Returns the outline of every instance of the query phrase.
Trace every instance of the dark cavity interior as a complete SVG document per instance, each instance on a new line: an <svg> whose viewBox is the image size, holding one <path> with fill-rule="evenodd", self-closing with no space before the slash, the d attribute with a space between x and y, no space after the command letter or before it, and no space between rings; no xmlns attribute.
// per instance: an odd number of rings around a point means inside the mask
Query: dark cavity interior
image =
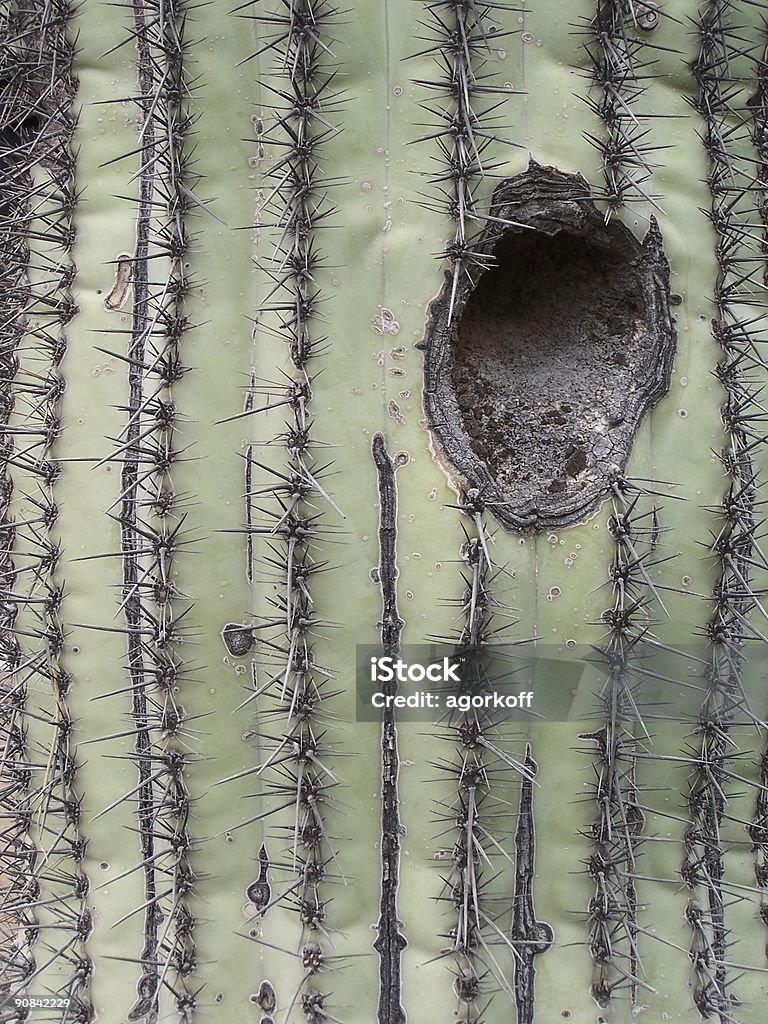
<svg viewBox="0 0 768 1024"><path fill-rule="evenodd" d="M496 266L485 273L468 299L460 324L454 350L453 386L471 445L503 490L514 490L518 498L531 494L574 492L587 485L588 470L611 456L610 432L622 423L636 368L643 362L643 301L638 248L631 247L625 234L611 225L588 235L571 233L564 229L551 237L539 231L509 231L495 247Z"/></svg>

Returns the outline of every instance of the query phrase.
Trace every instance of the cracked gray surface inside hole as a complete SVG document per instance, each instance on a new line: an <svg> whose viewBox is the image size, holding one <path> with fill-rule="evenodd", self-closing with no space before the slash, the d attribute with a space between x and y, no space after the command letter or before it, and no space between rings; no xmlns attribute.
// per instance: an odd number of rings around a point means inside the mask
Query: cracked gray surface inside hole
<svg viewBox="0 0 768 1024"><path fill-rule="evenodd" d="M495 248L497 267L487 271L469 298L458 329L452 381L473 451L488 465L499 486L522 494L552 494L578 488L590 465L600 456L611 433L625 420L625 409L644 348L642 281L626 238L610 224L601 240L560 231L552 237L534 232L509 232Z"/></svg>

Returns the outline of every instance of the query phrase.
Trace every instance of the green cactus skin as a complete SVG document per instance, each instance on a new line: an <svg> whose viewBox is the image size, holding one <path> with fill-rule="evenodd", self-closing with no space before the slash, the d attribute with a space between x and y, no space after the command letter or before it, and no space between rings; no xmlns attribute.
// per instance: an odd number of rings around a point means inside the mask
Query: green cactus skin
<svg viewBox="0 0 768 1024"><path fill-rule="evenodd" d="M766 584L763 526L765 331L766 33L759 5L731 0L651 5L621 0L530 5L466 0L360 0L350 12L326 0L257 0L233 10L219 3L11 0L0 9L0 420L3 435L1 636L2 1021L411 1023L628 1024L633 1020L759 1024L768 986L768 757L765 696ZM476 249L499 182L524 172L531 161L586 178L598 209L642 240L655 218L670 266L678 342L670 392L643 418L627 465L585 523L538 532L505 531L484 495L463 491L429 429L422 392L430 306L447 278L454 292L484 273L488 257ZM575 644L594 647L566 722L510 722L472 711L430 724L355 722L355 644L378 644L386 651L432 640L459 645L478 663L500 641L567 659ZM643 704L635 688L650 655L664 649L669 673L658 703Z"/></svg>

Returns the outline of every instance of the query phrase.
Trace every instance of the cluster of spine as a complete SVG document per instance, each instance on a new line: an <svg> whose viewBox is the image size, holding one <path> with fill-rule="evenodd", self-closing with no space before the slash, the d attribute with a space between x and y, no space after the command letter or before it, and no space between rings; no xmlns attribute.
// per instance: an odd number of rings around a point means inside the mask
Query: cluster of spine
<svg viewBox="0 0 768 1024"><path fill-rule="evenodd" d="M456 756L438 765L456 782L455 798L440 805L440 821L449 825L454 837L440 898L452 919L442 956L449 958L457 1004L457 1021L479 1021L494 991L502 991L515 1006L520 1024L531 1024L534 1011L534 956L547 950L553 938L550 927L535 920L532 889L534 841L532 803L536 765L529 751L523 761L509 752L502 724L496 715L480 708L457 712L442 737L456 749ZM499 647L512 613L495 592L504 569L494 568L489 555L490 538L483 518L486 509L478 492L474 490L465 495L458 506L465 518L465 540L460 550L464 591L457 604L462 622L457 636L438 638L450 644L463 659L461 690L467 697L489 693L505 656ZM511 832L498 808L497 795L508 791L513 779L520 779L523 789L515 841L517 855L514 859L508 849ZM513 892L498 889L499 859L515 862L516 877ZM503 908L512 908L511 919L498 906L501 897Z"/></svg>
<svg viewBox="0 0 768 1024"><path fill-rule="evenodd" d="M595 886L587 908L588 949L593 962L592 996L601 1008L608 1006L616 990L627 992L631 1007L636 1008L641 966L638 948L637 856L643 840L644 816L637 780L637 745L646 734L642 716L644 675L653 671L648 659L654 646L650 606L654 603L663 605L651 578L660 531L657 505L650 500L651 491L621 476L611 485L612 513L607 524L615 545L609 576L613 601L601 618L610 630L599 651L606 675L600 698L600 713L605 723L595 731L580 736L595 743L597 750L595 796L597 815L588 834L593 847L586 869Z"/></svg>
<svg viewBox="0 0 768 1024"><path fill-rule="evenodd" d="M511 755L499 735L499 723L486 712L472 710L458 713L444 737L457 748L456 758L440 764L456 782L456 798L440 807L440 820L452 823L455 832L449 867L440 896L454 919L446 935L449 944L441 954L450 960L458 1021L479 1021L495 991L502 991L515 1006L520 1024L534 1020L534 957L548 948L553 938L550 927L535 920L532 901L533 849L532 791L525 796L537 769L529 751L525 763ZM515 8L505 3L474 4L461 0L440 0L426 4L429 47L415 55L432 54L439 72L438 78L417 81L440 98L421 105L437 122L437 128L414 141L438 143L441 169L429 179L440 195L435 208L452 219L454 235L440 255L449 261L452 287L448 318L452 320L458 286L463 273L470 279L489 267L492 258L474 250L474 237L489 219L483 208L483 182L499 164L489 164L483 156L493 143L507 142L488 129L489 117L508 94L508 88L492 84L492 73L481 73L491 43L504 37L488 19L494 9L510 14ZM464 593L459 601L463 624L457 636L437 638L456 647L466 659L465 687L468 694L486 692L491 685L487 655L509 624L509 610L491 590L501 571L493 568L489 552L490 539L485 521L486 504L481 493L475 489L462 495L458 506L465 520L462 549ZM499 894L488 887L497 877L497 859L514 860L504 845L510 834L503 826L492 793L492 787L506 787L511 777L521 778L523 789L518 829L515 892L507 895L513 916L505 922L498 909Z"/></svg>
<svg viewBox="0 0 768 1024"><path fill-rule="evenodd" d="M261 916L277 905L297 918L299 982L291 997L278 999L288 1019L296 1006L304 1021L319 1022L331 1019L332 993L321 991L322 979L334 959L327 921L328 885L342 876L325 822L330 792L340 781L327 762L330 751L325 733L333 674L316 661L313 639L322 625L312 597L312 579L328 566L318 558L318 544L328 532L323 504L340 513L321 483L331 465L317 458L321 444L313 435L312 401L317 359L327 340L317 330L321 297L318 275L323 263L317 236L332 211L321 167L323 145L337 132L331 120L336 103L329 34L337 10L326 0L285 0L279 13L252 14L260 46L253 57L267 55L274 64L260 78L271 117L255 118L259 143L258 161L265 160L257 228L266 246L271 238L274 248L258 262L273 283L258 310L258 331L270 333L285 343L286 365L282 381L260 384L254 372L241 417L269 411L284 418L285 431L265 443L285 450L281 469L255 461L252 444L246 449L246 532L248 543L248 575L252 578L252 538L262 537L265 553L262 561L276 586L274 613L259 625L269 678L253 695L267 698L260 701L260 748L268 756L251 772L265 779L261 797L270 805L259 819L277 818L266 842L283 852L271 858L271 873L284 876L274 896L270 886L260 889L256 905ZM255 396L268 394L265 406ZM270 857L264 845L262 863ZM268 482L257 486L258 474Z"/></svg>
<svg viewBox="0 0 768 1024"><path fill-rule="evenodd" d="M758 158L756 195L763 232L762 251L768 253L768 41L764 41L764 46L761 56L755 61L755 76L757 88L751 102L752 110L752 141ZM762 921L768 928L768 751L764 750L760 759L759 774L759 788L756 799L755 813L749 829L749 834L758 857L755 867L756 882L760 890L761 898L759 913ZM768 266L763 262L762 283L768 285ZM766 945L766 957L768 957L768 945Z"/></svg>
<svg viewBox="0 0 768 1024"><path fill-rule="evenodd" d="M133 5L131 41L137 52L139 130L136 149L122 159L139 158L135 253L115 259L115 287L105 300L106 309L119 309L132 291L133 303L127 354L109 352L127 365L127 421L110 454L100 461L120 464L119 520L122 544L122 598L120 606L126 625L130 707L138 780L129 793L102 813L127 800L135 801L140 855L134 871L142 871L144 896L140 906L117 922L142 914L144 942L136 961L139 968L136 1001L125 1009L128 1021L157 1020L161 1005L181 1021L190 1021L197 1006L195 920L188 905L196 877L192 861L194 842L190 832L191 800L185 775L190 756L187 716L178 696L192 668L180 652L186 638L182 621L192 605L176 584L179 554L191 540L184 535L184 498L174 487L173 472L182 455L177 439L180 420L173 387L187 371L181 350L191 324L185 310L192 285L187 262L190 246L188 218L198 204L189 142L194 123L186 64L189 48L182 0L144 0ZM125 696L124 687L108 696Z"/></svg>
<svg viewBox="0 0 768 1024"><path fill-rule="evenodd" d="M484 162L483 154L494 143L508 143L488 128L490 116L510 93L505 86L492 84L492 72L482 73L491 40L500 40L508 33L495 31L496 26L489 25L489 14L494 10L512 13L517 9L505 2L476 3L472 0L434 0L426 3L428 46L413 56L433 54L439 74L438 78L417 80L417 84L437 94L437 101L422 103L423 109L438 121L435 129L415 140L436 142L440 151L440 170L429 178L439 197L434 207L453 221L453 236L439 255L450 262L453 283L449 311L449 323L452 319L457 288L463 274L474 282L473 273L479 273L490 265L490 258L476 250L472 238L490 217L482 211L484 197L481 193L483 182L499 164Z"/></svg>
<svg viewBox="0 0 768 1024"><path fill-rule="evenodd" d="M651 199L645 188L652 171L647 123L652 115L639 113L636 105L644 92L643 78L652 60L653 44L642 36L658 24L660 13L655 4L625 0L597 0L596 13L588 29L589 41L585 47L590 66L590 77L596 94L585 101L604 124L602 135L587 134L587 138L601 156L605 187L598 197L606 202L606 218L630 201Z"/></svg>
<svg viewBox="0 0 768 1024"><path fill-rule="evenodd" d="M69 27L74 7L66 0L24 0L5 9L0 26L0 416L2 438L0 480L0 655L1 693L0 818L3 822L0 849L0 990L7 998L2 1019L23 1019L29 1011L14 1008L13 997L40 994L69 1001L69 1021L89 1021L93 1014L88 992L91 967L84 945L91 928L87 880L81 868L86 846L80 831L80 803L76 789L76 759L67 696L72 680L60 663L65 639L60 615L64 592L60 575L55 482L59 474L54 445L60 432L60 403L65 384L60 368L67 349L66 329L77 310L73 299L76 190L72 141L75 126L70 106L76 87L72 71L74 48Z"/></svg>
<svg viewBox="0 0 768 1024"><path fill-rule="evenodd" d="M728 989L726 906L728 894L721 826L728 817L727 800L732 772L728 763L735 753L731 727L745 716L756 722L744 696L745 643L751 638L764 639L762 628L749 614L761 606L752 581L754 572L766 569L758 538L755 453L764 443L758 383L766 368L758 347L765 339L759 324L765 307L762 267L764 245L755 221L755 165L750 144L751 124L737 97L747 83L738 77L738 61L745 58L745 42L739 29L728 24L733 5L727 0L713 0L706 6L699 24L700 50L692 68L698 88L693 104L702 119L701 137L709 158L708 181L712 199L709 215L716 235L717 274L713 297L717 309L712 331L723 352L715 373L726 395L721 414L727 441L719 457L729 485L717 513L718 524L710 549L718 571L713 594L713 613L704 631L708 644L704 699L699 716L687 798L690 824L686 831L682 877L691 891L686 913L692 932L690 954L693 967L693 997L702 1017L732 1021L733 1005ZM765 839L757 821L750 831Z"/></svg>

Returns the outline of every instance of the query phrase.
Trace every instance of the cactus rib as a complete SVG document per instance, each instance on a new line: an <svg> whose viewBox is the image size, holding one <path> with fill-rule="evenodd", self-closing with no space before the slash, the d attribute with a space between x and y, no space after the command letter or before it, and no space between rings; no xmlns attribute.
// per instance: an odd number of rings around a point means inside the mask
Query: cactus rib
<svg viewBox="0 0 768 1024"><path fill-rule="evenodd" d="M286 451L283 465L267 464L253 455L260 443L248 442L245 454L246 578L252 581L254 560L261 560L276 583L277 595L268 601L274 610L257 628L264 629L270 679L251 695L269 698L268 718L281 725L276 734L257 727L253 734L263 746L263 761L241 774L255 774L280 802L252 822L291 809L291 824L277 824L261 844L259 877L248 889L248 897L261 917L268 912L284 915L292 931L298 918L300 962L304 970L290 998L274 989L274 1004L284 1001L286 1019L297 1004L308 1021L330 1019L332 994L321 991L315 980L331 959L327 948L333 944L328 916L327 885L345 880L324 816L330 792L341 780L325 761L332 752L321 727L333 694L328 685L333 673L316 662L313 639L324 624L312 595L313 579L328 566L316 556L317 543L331 531L316 500L342 515L322 483L332 465L318 460L317 452L324 447L313 432L314 364L326 343L317 330L323 296L319 280L324 261L317 235L332 211L321 169L323 147L338 131L331 121L337 100L329 39L337 9L326 1L287 0L281 13L249 13L265 42L250 57L271 56L275 66L257 78L272 109L270 122L254 114L258 148L257 165L266 159L256 225L259 240L274 247L260 262L271 283L258 308L254 340L265 330L284 343L290 369L283 372L284 382L263 381L252 367L243 412L229 419L288 411L287 431L268 442ZM275 859L275 870L296 878L289 886L281 883L274 896L265 880L272 844L287 845L287 858ZM253 541L260 536L265 546L257 552ZM267 404L255 401L258 393L267 393ZM257 473L269 482L256 487ZM327 869L331 861L336 863L336 875Z"/></svg>
<svg viewBox="0 0 768 1024"><path fill-rule="evenodd" d="M722 1024L733 1020L727 950L725 853L719 833L727 811L733 749L731 730L739 715L750 715L742 683L744 661L743 642L749 634L761 636L760 629L748 624L748 615L756 606L750 578L760 552L755 543L756 478L752 455L763 439L755 439L751 418L755 413L755 397L749 373L763 361L753 356L755 337L741 316L753 295L750 264L753 250L748 226L754 211L751 190L752 171L743 166L739 147L747 141L744 118L735 106L739 81L735 61L743 54L730 21L732 3L713 0L704 8L699 26L700 52L692 68L698 89L693 104L703 120L701 138L710 159L708 182L712 195L711 220L716 233L718 270L714 296L718 314L711 327L724 355L715 372L727 396L722 412L728 447L719 455L729 484L720 509L721 523L710 549L718 562L719 576L714 589L714 612L704 631L710 646L705 676L706 692L695 731L697 739L687 800L692 825L686 832L682 875L692 892L685 915L691 928L691 957L694 975L694 1001L703 1017L717 1015ZM697 899L697 888L704 892L705 907Z"/></svg>
<svg viewBox="0 0 768 1024"><path fill-rule="evenodd" d="M596 12L589 29L591 40L584 46L592 67L591 78L601 92L600 99L587 98L586 102L604 124L605 130L601 137L589 133L587 138L601 156L605 190L598 196L606 202L606 220L629 201L646 201L656 206L655 198L646 191L645 183L650 179L652 171L650 153L664 147L651 147L647 141L649 130L646 126L649 116L636 111L636 105L643 92L641 81L650 64L646 51L653 49L653 44L637 32L653 28L661 15L653 3L634 3L630 0L596 0Z"/></svg>
<svg viewBox="0 0 768 1024"><path fill-rule="evenodd" d="M62 0L49 4L31 0L6 9L1 29L0 108L4 112L0 144L3 273L2 354L4 369L3 405L2 560L4 743L2 770L4 799L3 816L11 823L5 835L6 869L2 905L4 918L2 992L18 998L33 981L68 1000L77 1019L87 1019L92 1011L88 991L92 967L85 944L91 928L89 884L82 867L87 845L81 831L74 726L67 700L73 678L62 668L64 587L60 574L55 482L59 474L54 445L61 431L60 402L66 385L60 368L67 349L67 326L78 311L72 292L76 271L72 255L77 204L73 139L75 121L71 107L77 84L73 74L72 7Z"/></svg>
<svg viewBox="0 0 768 1024"><path fill-rule="evenodd" d="M538 925L517 900L529 901L532 882L525 863L518 864L510 935L500 927L493 902L509 898L506 889L494 894L488 888L493 879L485 876L495 854L513 862L495 825L493 782L500 786L508 775L519 776L523 785L532 781L535 763L529 756L524 762L507 751L506 731L489 711L472 708L451 716L444 738L458 750L458 758L437 766L449 773L456 790L454 799L441 805L439 820L455 826L450 872L444 877L440 897L457 917L449 932L450 944L442 954L451 957L455 993L467 1020L472 1020L485 989L480 980L488 975L507 997L532 1012L534 972L531 956L548 948L538 948ZM477 489L470 489L456 505L469 522L461 525L466 539L460 548L465 589L457 604L463 621L458 635L432 638L451 645L461 654L465 666L460 690L467 696L486 693L492 687L495 671L487 660L495 645L501 644L513 622L511 610L502 602L497 585L509 574L505 567L492 570L489 553L491 538L483 518L485 507ZM512 956L516 982L512 986L492 946L502 944ZM516 841L525 842L532 819L520 822ZM525 791L521 791L521 806L526 805Z"/></svg>
<svg viewBox="0 0 768 1024"><path fill-rule="evenodd" d="M463 0L434 0L425 4L434 38L425 53L433 53L440 78L416 81L419 86L447 95L450 103L445 111L423 102L422 107L430 114L437 115L447 126L413 140L417 142L437 140L445 166L429 179L443 198L437 206L454 221L453 237L439 256L449 261L452 284L447 323L451 323L459 280L465 275L472 281L472 268L488 266L487 259L480 253L475 252L471 243L472 228L490 219L478 209L477 188L498 164L483 163L483 155L492 143L508 142L504 138L488 131L481 122L509 95L509 90L488 82L489 75L481 73L477 65L482 66L481 52L489 47L483 20L496 5L507 12L517 9L507 4L467 3ZM489 107L478 109L477 100L486 96Z"/></svg>
<svg viewBox="0 0 768 1024"><path fill-rule="evenodd" d="M190 1020L196 1007L194 918L187 903L196 878L190 857L195 845L189 831L191 801L185 770L191 758L184 741L190 725L174 691L188 668L178 648L186 640L181 622L191 606L176 584L178 554L189 542L173 481L173 467L182 454L174 445L180 419L172 388L186 371L180 349L190 325L183 306L191 284L184 267L190 242L186 218L199 202L192 193L196 180L190 168L189 138L193 124L186 67L185 9L180 0L137 0L133 4L133 37L136 43L140 132L136 245L131 264L133 305L128 350L128 417L115 449L101 461L122 463L119 519L122 541L123 590L120 608L125 618L138 782L135 791L144 887L143 944L137 963L140 969L135 1003L127 1010L127 1020L156 1019L161 1010L161 992L168 991L179 1014Z"/></svg>
<svg viewBox="0 0 768 1024"><path fill-rule="evenodd" d="M763 227L763 248L768 234L768 62L768 48L764 45L761 54L754 60L754 70L757 86L755 95L751 98L750 105L752 109L752 142L758 157L757 180L758 189L757 200L758 210ZM760 891L759 917L768 927L768 752L764 749L759 760L759 782L752 821L748 827L748 832L757 856L754 868L756 883ZM766 593L764 589L756 591L755 602L757 609L761 609L760 598ZM762 283L768 282L768 268L763 268ZM765 32L761 41L765 43ZM768 944L765 952L768 958Z"/></svg>
<svg viewBox="0 0 768 1024"><path fill-rule="evenodd" d="M441 955L450 957L460 1020L473 1021L481 1011L487 978L513 1002L533 1012L533 955L535 938L526 932L530 921L517 916L512 925L527 933L508 935L499 926L484 871L494 853L512 859L494 833L490 780L499 781L510 771L525 778L528 770L491 735L498 730L492 716L474 709L461 712L448 728L446 738L459 749L459 760L439 765L455 779L455 799L440 808L440 820L456 823L450 871L444 879L440 896L457 918L448 931L450 943ZM436 206L453 221L453 237L440 255L450 263L445 278L450 284L447 319L450 328L463 279L473 282L474 272L493 265L493 254L475 248L473 235L484 225L491 234L499 225L491 212L483 212L479 192L497 164L488 160L491 146L508 142L487 128L490 116L510 94L508 89L494 84L493 75L482 71L490 46L487 22L495 8L510 13L516 9L508 4L467 4L459 0L442 0L426 4L431 45L424 52L433 54L439 77L417 83L448 98L445 109L422 102L423 109L440 120L438 129L413 141L438 141L442 168L429 179L442 198ZM467 693L484 692L488 685L485 655L491 642L501 642L504 626L493 620L510 615L492 589L506 569L492 570L489 530L485 521L486 501L482 491L474 487L460 493L457 507L468 522L461 525L466 539L459 554L467 569L461 573L466 590L459 601L463 622L457 638L449 638L466 657L470 678L464 683ZM499 944L513 955L515 978L514 988L492 946ZM494 32L494 41L510 33Z"/></svg>
<svg viewBox="0 0 768 1024"><path fill-rule="evenodd" d="M598 755L595 795L598 815L589 832L595 846L586 870L596 886L587 911L589 926L588 948L595 967L590 992L600 1007L609 1007L615 989L628 988L630 1007L636 1008L639 987L649 987L640 974L642 959L638 949L637 860L645 823L637 777L637 747L643 737L649 739L643 720L642 686L644 673L650 669L642 660L656 642L650 620L652 603L666 611L649 573L658 560L653 557L660 530L658 510L652 491L621 476L611 486L612 513L607 524L615 544L610 576L614 604L602 614L610 633L599 650L608 674L600 702L606 721L598 731L580 735L596 743Z"/></svg>

